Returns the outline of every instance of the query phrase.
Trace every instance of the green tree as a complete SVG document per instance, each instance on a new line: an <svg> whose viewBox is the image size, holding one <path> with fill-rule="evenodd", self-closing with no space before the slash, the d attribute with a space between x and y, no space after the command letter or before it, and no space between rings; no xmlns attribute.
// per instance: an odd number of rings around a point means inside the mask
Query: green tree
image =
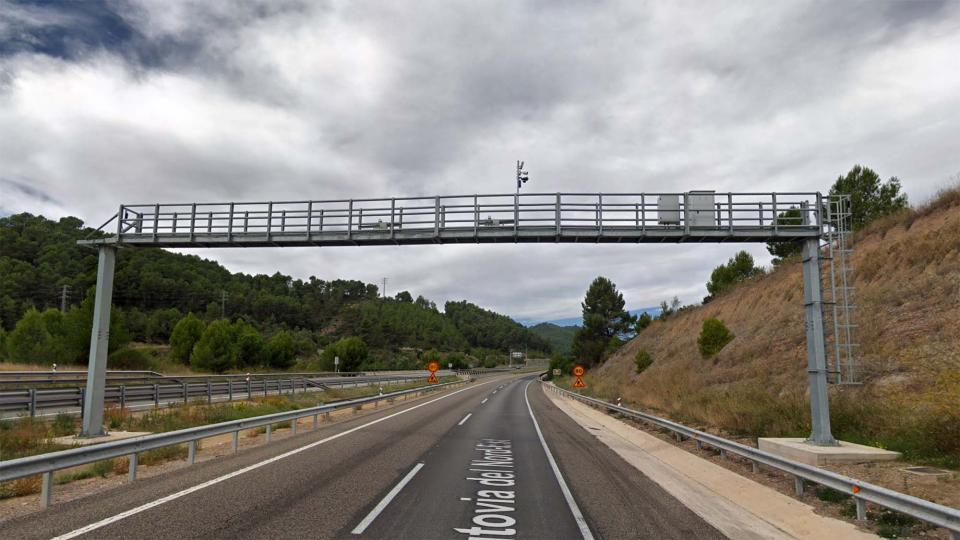
<svg viewBox="0 0 960 540"><path fill-rule="evenodd" d="M284 330L273 335L267 341L264 348L264 356L269 366L276 369L287 369L293 365L296 359L296 345L293 334L288 331Z"/></svg>
<svg viewBox="0 0 960 540"><path fill-rule="evenodd" d="M253 366L263 362L263 351L265 343L259 332L240 318L233 325L232 331L234 336L236 351L236 362L238 366Z"/></svg>
<svg viewBox="0 0 960 540"><path fill-rule="evenodd" d="M857 164L846 175L838 177L829 192L831 196L838 195L850 195L851 224L854 230L860 229L873 220L901 209L906 208L908 203L906 194L902 193L900 180L896 177L891 177L887 182L882 182L876 172L869 168Z"/></svg>
<svg viewBox="0 0 960 540"><path fill-rule="evenodd" d="M659 307L660 311L656 319L659 320L665 320L677 312L681 307L681 302L677 296L674 296L670 302L664 301L661 302Z"/></svg>
<svg viewBox="0 0 960 540"><path fill-rule="evenodd" d="M636 328L636 332L638 334L648 327L652 323L653 319L647 312L643 312L637 319Z"/></svg>
<svg viewBox="0 0 960 540"><path fill-rule="evenodd" d="M735 336L728 329L722 321L716 318L711 317L704 321L701 332L698 337L697 342L700 353L705 359L713 356L720 352Z"/></svg>
<svg viewBox="0 0 960 540"><path fill-rule="evenodd" d="M229 321L221 319L210 323L203 332L199 340L195 343L190 356L190 365L195 369L210 371L221 373L236 366L236 350L233 328Z"/></svg>
<svg viewBox="0 0 960 540"><path fill-rule="evenodd" d="M7 354L10 360L15 362L47 364L62 360L58 357L58 352L53 339L45 324L43 314L31 307L17 323L10 335L6 338Z"/></svg>
<svg viewBox="0 0 960 540"><path fill-rule="evenodd" d="M583 325L575 334L572 346L573 355L589 366L602 362L606 353L617 346L621 339L634 328L635 318L626 311L623 297L612 281L602 276L596 278L587 290L584 302L582 303Z"/></svg>
<svg viewBox="0 0 960 540"><path fill-rule="evenodd" d="M205 326L203 322L191 312L190 312L176 324L171 334L170 341L170 356L175 360L185 364L189 363L195 345L201 338L205 330Z"/></svg>
<svg viewBox="0 0 960 540"><path fill-rule="evenodd" d="M787 259L800 253L802 249L801 243L794 241L767 242L767 249L770 254L774 256L773 263L775 265L781 264ZM801 225L803 217L800 209L796 208L792 208L784 212L779 213L776 219L777 226L794 226Z"/></svg>
<svg viewBox="0 0 960 540"><path fill-rule="evenodd" d="M652 358L647 350L642 348L637 351L634 359L635 367L637 373L641 373L647 369L653 362Z"/></svg>
<svg viewBox="0 0 960 540"><path fill-rule="evenodd" d="M413 303L414 300L410 292L406 291L400 291L394 296L397 301L408 303Z"/></svg>
<svg viewBox="0 0 960 540"><path fill-rule="evenodd" d="M717 296L734 285L743 281L753 276L764 273L762 268L756 267L752 256L747 251L740 251L730 258L726 264L716 267L711 274L711 278L706 287L710 295L705 299L705 303Z"/></svg>
<svg viewBox="0 0 960 540"><path fill-rule="evenodd" d="M358 337L352 336L342 338L335 343L327 347L324 351L324 358L328 361L328 365L333 365L332 360L334 356L341 358L339 366L340 371L358 371L361 364L367 359L368 353L367 347L363 340Z"/></svg>

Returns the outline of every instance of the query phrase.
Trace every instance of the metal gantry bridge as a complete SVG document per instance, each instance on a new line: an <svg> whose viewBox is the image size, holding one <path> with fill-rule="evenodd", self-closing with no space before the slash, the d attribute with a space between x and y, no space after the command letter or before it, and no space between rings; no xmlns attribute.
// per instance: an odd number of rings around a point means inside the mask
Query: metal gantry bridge
<svg viewBox="0 0 960 540"><path fill-rule="evenodd" d="M252 247L547 242L571 242L610 243L798 241L821 236L825 222L823 199L819 193L738 193L690 192L621 194L583 193L479 195L280 202L159 204L124 205L99 229L114 236L87 241L92 244L170 247ZM791 209L803 209L804 216L792 221L774 218Z"/></svg>
<svg viewBox="0 0 960 540"><path fill-rule="evenodd" d="M850 342L836 339L850 321L833 308L834 348L838 351L835 369L828 368L824 327L824 301L820 259L823 240L845 255L843 220L836 209L848 209L848 199L823 196L820 192L762 193L719 193L707 190L676 193L558 193L474 195L238 203L122 204L115 215L99 228L99 236L79 242L100 249L87 388L84 397L83 436L102 434L104 385L115 260L118 247L211 248L244 247L355 246L493 243L669 243L796 242L802 245L804 295L812 421L811 444L837 445L831 433L827 393L828 380L841 366L839 350ZM831 272L831 306L845 298L846 289L837 289Z"/></svg>

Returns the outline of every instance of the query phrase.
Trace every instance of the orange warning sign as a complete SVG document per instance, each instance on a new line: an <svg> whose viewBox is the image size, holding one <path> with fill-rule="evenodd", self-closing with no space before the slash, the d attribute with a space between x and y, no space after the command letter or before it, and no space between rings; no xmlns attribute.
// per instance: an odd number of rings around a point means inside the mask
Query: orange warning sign
<svg viewBox="0 0 960 540"><path fill-rule="evenodd" d="M428 378L428 383L434 384L439 382L436 376L436 373L439 369L439 363L436 361L430 361L427 366L428 371L430 371L430 375Z"/></svg>
<svg viewBox="0 0 960 540"><path fill-rule="evenodd" d="M585 388L586 386L582 378L585 373L585 368L579 365L578 365L573 368L572 372L576 379L573 385L574 388Z"/></svg>

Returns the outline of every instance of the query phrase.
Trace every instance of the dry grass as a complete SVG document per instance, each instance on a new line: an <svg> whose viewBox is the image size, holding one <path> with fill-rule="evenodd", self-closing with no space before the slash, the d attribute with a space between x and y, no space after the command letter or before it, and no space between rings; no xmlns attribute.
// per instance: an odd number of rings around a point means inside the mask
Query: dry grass
<svg viewBox="0 0 960 540"><path fill-rule="evenodd" d="M960 188L951 188L926 205L876 222L857 235L852 265L855 270L857 340L862 346L863 387L831 387L834 434L847 440L876 444L905 452L910 459L960 467L960 217ZM809 434L801 266L796 260L765 276L741 285L707 305L681 312L665 322L657 321L597 370L594 390L609 397L623 396L625 400L687 422L751 436L800 436ZM719 317L737 337L713 359L701 359L695 341L703 321L709 317ZM633 359L638 349L646 348L656 362L640 375L635 373Z"/></svg>

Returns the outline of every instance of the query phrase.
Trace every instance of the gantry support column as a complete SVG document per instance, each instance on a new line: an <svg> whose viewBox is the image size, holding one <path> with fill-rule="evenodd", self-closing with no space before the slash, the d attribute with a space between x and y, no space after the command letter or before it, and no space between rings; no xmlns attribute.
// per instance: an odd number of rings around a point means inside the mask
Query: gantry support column
<svg viewBox="0 0 960 540"><path fill-rule="evenodd" d="M820 253L819 252L820 242L818 238L804 240L802 249L803 277L807 348L812 431L807 443L823 446L838 446L837 440L832 436L831 429L827 388L828 384L823 319L823 303L821 287Z"/></svg>
<svg viewBox="0 0 960 540"><path fill-rule="evenodd" d="M87 380L83 406L82 437L92 437L105 434L103 427L105 385L109 338L111 306L117 247L112 246L100 246L92 328Z"/></svg>

